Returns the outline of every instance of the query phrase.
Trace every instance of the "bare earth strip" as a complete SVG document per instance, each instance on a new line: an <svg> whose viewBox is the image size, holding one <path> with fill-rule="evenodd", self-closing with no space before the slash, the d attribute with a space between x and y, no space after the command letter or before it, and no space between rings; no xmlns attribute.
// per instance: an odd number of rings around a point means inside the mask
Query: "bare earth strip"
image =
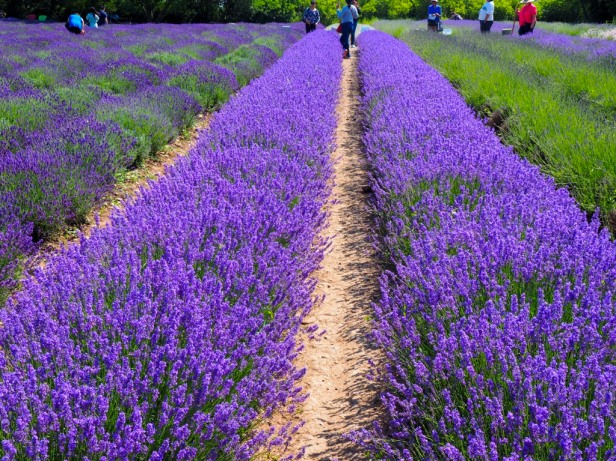
<svg viewBox="0 0 616 461"><path fill-rule="evenodd" d="M122 180L115 184L111 192L104 197L102 203L90 212L87 218L87 223L78 229L72 228L63 234L46 243L37 258L37 267L44 267L48 258L59 250L72 242L77 241L79 234L89 236L94 228L106 226L110 221L111 216L114 210L122 210L126 202L136 197L139 190L147 187L151 181L160 179L164 175L166 168L174 164L181 157L185 155L195 146L200 134L208 128L212 114L199 115L194 126L178 137L153 157L148 159L137 169L127 172Z"/></svg>
<svg viewBox="0 0 616 461"><path fill-rule="evenodd" d="M305 324L319 324L319 330L327 332L307 342L297 361L297 366L306 368L307 372L300 384L309 395L297 417L306 423L294 437L287 453L297 453L305 446L305 458L313 460L355 460L363 458L360 450L343 436L351 431L370 426L373 421L380 419L380 408L377 397L377 386L366 379L369 369L369 360L379 363L379 353L369 342L371 303L377 299L379 292L378 277L380 272L374 250L370 241L371 223L366 194L362 193L362 187L368 184L367 162L363 154L361 118L359 111L359 85L357 67L358 51L354 50L353 59L344 60L336 139L337 150L333 154L335 165L335 182L331 198L329 226L325 236L332 240L331 251L325 255L321 269L314 275L318 281L316 296L324 296L324 301L314 307Z"/></svg>

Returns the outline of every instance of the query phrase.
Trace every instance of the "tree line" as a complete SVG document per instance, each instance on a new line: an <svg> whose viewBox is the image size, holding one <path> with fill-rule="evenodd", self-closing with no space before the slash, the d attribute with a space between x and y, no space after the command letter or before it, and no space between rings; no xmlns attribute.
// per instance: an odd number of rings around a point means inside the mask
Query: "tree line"
<svg viewBox="0 0 616 461"><path fill-rule="evenodd" d="M199 22L292 22L300 20L304 9L309 5L309 0L90 0L0 0L0 7L9 17L24 18L29 15L45 15L54 20L64 21L69 14L76 12L85 14L89 7L100 7L100 2L104 2L108 12L115 13L124 21L139 22L167 22L176 23ZM603 22L612 20L616 15L616 0L539 0L537 4L541 20L575 22ZM359 0L364 19L380 18L385 19L414 18L424 18L429 0ZM442 0L441 4L446 15L454 11L469 19L475 19L484 0ZM500 20L511 19L517 0L495 0L495 19ZM335 8L336 0L317 0L324 24L336 22Z"/></svg>

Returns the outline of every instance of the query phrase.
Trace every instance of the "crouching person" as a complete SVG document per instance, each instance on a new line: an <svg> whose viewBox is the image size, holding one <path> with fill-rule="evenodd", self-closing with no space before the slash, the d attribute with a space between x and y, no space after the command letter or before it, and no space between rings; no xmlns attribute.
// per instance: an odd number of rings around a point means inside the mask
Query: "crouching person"
<svg viewBox="0 0 616 461"><path fill-rule="evenodd" d="M70 15L65 25L66 29L73 33L78 35L85 34L85 24L83 18L77 13Z"/></svg>

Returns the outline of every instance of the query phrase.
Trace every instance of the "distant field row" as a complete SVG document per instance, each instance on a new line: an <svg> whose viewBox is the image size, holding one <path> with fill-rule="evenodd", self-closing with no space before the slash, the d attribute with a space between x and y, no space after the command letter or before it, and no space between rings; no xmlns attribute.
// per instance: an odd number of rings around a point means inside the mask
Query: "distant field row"
<svg viewBox="0 0 616 461"><path fill-rule="evenodd" d="M614 55L605 54L601 59L593 59L596 40L586 39L590 42L585 49L569 49L566 36L551 34L551 45L545 43L546 34L522 39L494 34L483 36L475 28L463 27L454 29L452 36L428 35L397 22L379 22L376 27L393 33L408 43L415 52L445 75L461 93L469 104L495 128L506 143L512 145L516 151L538 165L560 185L567 187L583 209L592 214L598 207L601 211L601 220L616 232L616 56L616 42L609 42L609 46L614 46ZM563 46L559 48L556 43L562 39Z"/></svg>
<svg viewBox="0 0 616 461"><path fill-rule="evenodd" d="M0 29L0 212L0 304L7 290L14 285L20 259L33 251L33 243L53 237L67 227L83 224L89 212L111 188L123 171L137 167L193 123L198 113L215 109L227 100L231 94L276 61L285 49L301 37L298 30L277 25L174 25L120 26L90 30L86 36L70 35L61 24L37 25L6 23Z"/></svg>
<svg viewBox="0 0 616 461"><path fill-rule="evenodd" d="M502 143L465 102L452 85L403 43L379 31L359 36L363 105L366 114L364 142L373 172L378 240L389 269L381 276L382 297L375 307L373 336L388 358L380 376L386 388L381 398L386 413L385 424L355 434L355 440L368 450L370 459L431 461L498 460L605 460L614 458L616 435L616 407L612 393L616 382L616 247L607 232L598 232L598 221L589 222L568 193ZM515 93L514 85L523 85L528 92L531 74L540 90L549 91L550 85L565 85L560 74L542 81L531 68L515 73L512 66L525 64L515 53L536 57L529 43L518 46L495 37L469 36L440 37L424 31L401 36L449 76L455 71L457 85L466 97L466 87L478 85L477 94L489 98L506 90L521 100L524 93ZM588 115L613 110L590 102L578 102L572 94L569 103L576 108L588 106ZM558 133L542 132L543 137L553 137L578 125L562 124ZM568 140L583 150L589 140L572 137ZM509 57L508 75L494 75ZM530 111L520 123L532 128ZM539 107L538 92L526 95Z"/></svg>

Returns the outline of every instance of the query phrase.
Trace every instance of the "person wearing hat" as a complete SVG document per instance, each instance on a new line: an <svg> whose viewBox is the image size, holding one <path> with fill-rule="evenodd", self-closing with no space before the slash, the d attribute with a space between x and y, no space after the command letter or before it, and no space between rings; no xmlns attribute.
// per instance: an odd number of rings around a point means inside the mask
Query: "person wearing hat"
<svg viewBox="0 0 616 461"><path fill-rule="evenodd" d="M442 13L441 8L438 4L438 0L431 0L431 5L428 6L428 31L437 32L439 23L441 19L441 15Z"/></svg>
<svg viewBox="0 0 616 461"><path fill-rule="evenodd" d="M320 14L316 7L316 0L311 0L310 7L305 10L302 20L305 24L306 30L306 34L316 30L317 25L320 21Z"/></svg>
<svg viewBox="0 0 616 461"><path fill-rule="evenodd" d="M494 10L494 4L493 0L487 0L484 4L480 10L479 14L480 30L481 33L490 33L491 28L493 24Z"/></svg>
<svg viewBox="0 0 616 461"><path fill-rule="evenodd" d="M536 0L523 0L519 3L524 4L524 5L520 11L515 10L518 15L519 21L519 28L518 32L520 36L530 33L533 33L534 28L536 24L537 16L537 7L532 3Z"/></svg>

